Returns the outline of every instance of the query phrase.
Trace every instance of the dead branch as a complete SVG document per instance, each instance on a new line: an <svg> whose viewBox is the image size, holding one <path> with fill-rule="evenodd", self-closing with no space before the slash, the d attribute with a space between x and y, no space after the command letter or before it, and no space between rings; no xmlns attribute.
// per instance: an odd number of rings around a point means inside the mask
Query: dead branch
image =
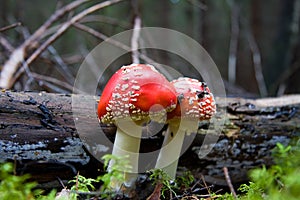
<svg viewBox="0 0 300 200"><path fill-rule="evenodd" d="M77 0L63 7L58 10L34 33L29 40L26 40L25 43L33 42L34 40L38 40L38 38L42 37L42 36L51 25L56 21L69 12L73 10L82 4L89 1L90 0Z"/></svg>
<svg viewBox="0 0 300 200"><path fill-rule="evenodd" d="M254 67L255 75L259 90L260 94L262 97L266 97L268 93L262 69L261 56L259 48L253 34L252 34L251 30L248 30L247 35L247 37L250 49L252 53L252 58Z"/></svg>
<svg viewBox="0 0 300 200"><path fill-rule="evenodd" d="M31 35L28 39L24 41L24 43L14 50L10 57L5 63L1 72L0 77L0 88L11 88L17 77L13 77L16 72L19 68L21 64L25 60L27 53L27 51L36 45L38 41L42 38L43 35L52 24L63 16L68 12L74 9L83 3L89 1L87 0L77 0L63 7L55 12L39 29L35 31L35 33Z"/></svg>
<svg viewBox="0 0 300 200"><path fill-rule="evenodd" d="M131 41L131 46L132 58L132 62L135 63L140 63L139 59L138 50L138 44L140 32L141 24L141 20L139 16L136 16L134 20L134 24L132 36Z"/></svg>
<svg viewBox="0 0 300 200"><path fill-rule="evenodd" d="M118 41L114 40L111 38L102 33L99 32L94 29L80 23L75 23L72 25L80 30L81 30L90 34L99 39L104 40L107 42L127 51L129 51L131 50L130 47Z"/></svg>
<svg viewBox="0 0 300 200"><path fill-rule="evenodd" d="M96 22L100 22L108 24L122 28L126 30L130 29L131 28L131 24L126 21L120 21L120 19L113 18L108 16L98 15L87 15L89 16L85 16L82 20L81 18L80 23Z"/></svg>
<svg viewBox="0 0 300 200"><path fill-rule="evenodd" d="M95 5L81 12L73 17L68 21L61 25L61 27L41 45L38 49L33 52L29 58L25 61L25 65L24 65L18 70L17 74L13 77L11 81L15 82L18 77L23 73L25 67L33 62L45 49L59 38L68 28L81 19L85 16L98 10L111 5L125 0L109 0ZM0 88L1 86L1 81L0 83Z"/></svg>
<svg viewBox="0 0 300 200"><path fill-rule="evenodd" d="M231 5L231 30L230 45L229 49L228 68L228 79L230 83L235 83L236 79L236 72L237 52L238 48L239 30L239 14L240 10L238 5L236 4L238 3L233 2L233 5Z"/></svg>
<svg viewBox="0 0 300 200"><path fill-rule="evenodd" d="M288 53L287 54L288 56L286 64L287 65L286 69L279 77L275 82L271 88L272 92L276 93L273 91L277 90L277 96L283 95L284 94L287 87L288 80L298 71L300 67L299 53L300 39L299 41L300 13L300 2L298 1L294 1L294 5L293 16L290 27L291 33L289 43L289 48L287 49Z"/></svg>
<svg viewBox="0 0 300 200"><path fill-rule="evenodd" d="M0 91L0 158L0 162L17 160L19 165L27 165L26 169L35 173L39 180L43 180L45 176L50 181L55 177L51 174L38 174L40 168L52 168L54 163L59 167L69 164L76 166L76 170L86 174L93 173L98 169L102 169L100 162L93 160L91 153L98 154L107 154L111 149L103 142L104 136L98 137L100 133L92 127L100 127L93 107L89 106L91 101L95 106L99 97L73 94L73 98L79 98L80 105L75 105L76 109L89 111L88 115L80 114L80 124L86 131L80 131L75 127L74 111L72 107L72 95L41 93ZM205 143L206 147L214 146L206 157L200 157L204 137L214 137L214 131L200 128L188 150L179 160L179 166L186 167L196 175L204 174L207 183L226 186L223 169L225 165L230 171L230 177L233 184L246 180L248 170L263 164L268 166L272 163L271 154L271 149L275 147L277 142L287 145L299 130L300 117L299 113L300 95L295 95L278 98L253 100L238 98L217 98L218 116L226 119L222 133L216 143ZM159 149L163 139L161 132L155 135L149 132L154 128L144 128L145 135L153 135L149 137L143 137L141 143L141 152L153 152ZM102 129L112 141L116 130L114 126L103 126ZM65 177L66 173L65 168L56 176ZM142 158L140 162L146 162L154 165L155 157L151 163ZM92 135L92 141L87 140ZM84 147L85 143L91 145Z"/></svg>
<svg viewBox="0 0 300 200"><path fill-rule="evenodd" d="M0 28L0 32L4 32L5 31L16 27L22 25L20 24L22 23L18 22L13 24Z"/></svg>
<svg viewBox="0 0 300 200"><path fill-rule="evenodd" d="M57 52L55 48L51 45L46 49L53 55L53 58L57 64L57 69L65 78L66 82L71 83L69 84L73 83L75 78L74 77L72 74L72 73L69 68L58 53Z"/></svg>
<svg viewBox="0 0 300 200"><path fill-rule="evenodd" d="M73 17L68 21L62 24L55 34L54 34L39 47L26 61L27 65L31 64L42 51L43 51L59 37L73 24L80 20L81 19L85 16L98 10L111 5L119 2L123 0L112 0L110 1L106 1L95 5L81 12Z"/></svg>
<svg viewBox="0 0 300 200"><path fill-rule="evenodd" d="M21 63L25 59L26 55L26 51L34 46L37 42L43 35L50 26L68 12L74 9L80 5L85 2L87 2L87 0L77 0L56 11L36 32L32 35L19 47L13 52L9 59L4 65L3 69L0 76L0 87L5 88L10 88L16 79L16 78L12 80L13 76L13 75L18 69Z"/></svg>
<svg viewBox="0 0 300 200"><path fill-rule="evenodd" d="M231 192L235 199L237 199L237 196L231 181L231 179L228 172L228 168L227 167L223 167L223 169L226 181Z"/></svg>
<svg viewBox="0 0 300 200"><path fill-rule="evenodd" d="M72 91L73 91L74 88L74 92L79 91L75 88L72 87L74 86L66 82L58 80L58 79L48 76L46 76L32 72L31 71L31 76L36 79L38 80L45 81L52 83L58 86L60 86L67 89L67 90Z"/></svg>
<svg viewBox="0 0 300 200"><path fill-rule="evenodd" d="M140 35L141 25L141 19L139 15L139 2L136 0L131 0L131 5L134 13L133 26L132 34L131 39L131 49L132 63L140 63L139 56L139 49L138 51Z"/></svg>
<svg viewBox="0 0 300 200"><path fill-rule="evenodd" d="M74 23L73 26L92 35L97 38L116 46L128 52L131 52L131 48L128 46L120 42L109 37L104 34L99 32L94 29L80 23ZM139 56L139 58L143 59L145 62L151 64L151 63L155 63L157 69L162 73L168 78L169 78L168 74L169 74L161 65L151 58L146 55L142 53L137 51L137 53Z"/></svg>
<svg viewBox="0 0 300 200"><path fill-rule="evenodd" d="M12 52L14 51L14 48L7 39L0 34L0 43L7 51L11 53Z"/></svg>

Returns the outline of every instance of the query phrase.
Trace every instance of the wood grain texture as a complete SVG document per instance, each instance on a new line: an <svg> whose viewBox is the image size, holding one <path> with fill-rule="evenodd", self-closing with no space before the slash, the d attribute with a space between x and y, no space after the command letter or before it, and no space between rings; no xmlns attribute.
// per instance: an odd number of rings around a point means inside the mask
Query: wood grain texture
<svg viewBox="0 0 300 200"><path fill-rule="evenodd" d="M28 92L15 92L2 90L0 94L0 162L13 161L17 163L17 169L19 173L32 173L34 179L45 184L52 182L58 183L57 177L66 180L73 177L79 170L83 175L94 176L104 171L102 164L98 159L103 155L111 152L112 143L116 129L114 126L100 125L96 115L96 108L98 97L81 95L71 95ZM187 143L185 152L180 159L178 174L184 169L190 169L196 176L205 175L206 181L220 185L226 185L223 173L223 166L227 167L233 183L238 183L246 180L246 175L249 169L264 164L268 165L272 163L271 152L277 142L288 144L290 139L300 134L300 117L299 113L300 95L294 95L278 98L266 99L216 98L217 102L218 113L212 123L200 122L198 133L186 137ZM161 124L152 124L144 128L141 146L141 152L151 152L159 149L163 139L163 133L166 127ZM141 158L141 162L151 162ZM74 104L74 100L81 103Z"/></svg>

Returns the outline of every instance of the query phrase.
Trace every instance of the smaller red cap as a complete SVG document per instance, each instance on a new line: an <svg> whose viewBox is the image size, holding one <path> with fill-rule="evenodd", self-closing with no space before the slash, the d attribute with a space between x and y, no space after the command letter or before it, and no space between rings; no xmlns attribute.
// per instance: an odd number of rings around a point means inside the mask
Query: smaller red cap
<svg viewBox="0 0 300 200"><path fill-rule="evenodd" d="M207 120L211 118L216 112L216 106L215 101L213 95L210 91L205 82L201 82L195 79L182 77L175 80L171 81L176 90L176 94L178 99L178 102L176 108L168 114L168 119L181 118L189 118L194 119L196 118L200 120Z"/></svg>

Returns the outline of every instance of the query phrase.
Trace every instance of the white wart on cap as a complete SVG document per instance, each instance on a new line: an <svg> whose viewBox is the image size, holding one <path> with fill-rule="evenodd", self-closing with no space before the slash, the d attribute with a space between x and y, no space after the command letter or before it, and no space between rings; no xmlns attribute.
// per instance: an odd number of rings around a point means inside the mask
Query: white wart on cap
<svg viewBox="0 0 300 200"><path fill-rule="evenodd" d="M134 121L149 120L149 114L158 115L167 111L169 111L175 108L177 101L176 93L173 85L151 65L141 64L133 64L131 65L121 67L111 78L104 89L98 105L98 117L102 123L114 123L116 120L130 117L130 119Z"/></svg>

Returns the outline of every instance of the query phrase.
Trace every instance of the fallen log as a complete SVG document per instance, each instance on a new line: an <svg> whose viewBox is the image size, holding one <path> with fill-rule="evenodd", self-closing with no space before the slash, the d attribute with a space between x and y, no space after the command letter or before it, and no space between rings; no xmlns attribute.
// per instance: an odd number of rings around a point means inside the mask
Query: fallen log
<svg viewBox="0 0 300 200"><path fill-rule="evenodd" d="M50 182L52 187L59 184L57 177L63 180L70 180L79 170L82 175L91 177L98 175L103 171L103 165L99 161L101 156L111 152L116 127L100 125L96 115L96 108L98 97L79 95L53 94L41 92L15 92L2 90L0 94L0 162L12 161L16 163L16 170L18 174L28 173L32 174L33 179L47 187ZM247 180L247 173L249 169L264 164L269 166L272 162L271 152L277 142L288 144L291 139L299 134L300 114L299 116L300 95L291 95L283 97L253 100L240 98L217 98L218 113L213 121L200 123L198 132L186 137L185 152L180 159L179 169L189 169L197 176L204 175L207 182L219 185L227 185L223 173L223 166L227 167L233 183L237 183ZM142 140L141 151L145 155L150 152L157 152L148 157L142 157L140 162L149 168L153 167L155 163L155 156L161 147L165 126L160 124L151 124L145 127Z"/></svg>

